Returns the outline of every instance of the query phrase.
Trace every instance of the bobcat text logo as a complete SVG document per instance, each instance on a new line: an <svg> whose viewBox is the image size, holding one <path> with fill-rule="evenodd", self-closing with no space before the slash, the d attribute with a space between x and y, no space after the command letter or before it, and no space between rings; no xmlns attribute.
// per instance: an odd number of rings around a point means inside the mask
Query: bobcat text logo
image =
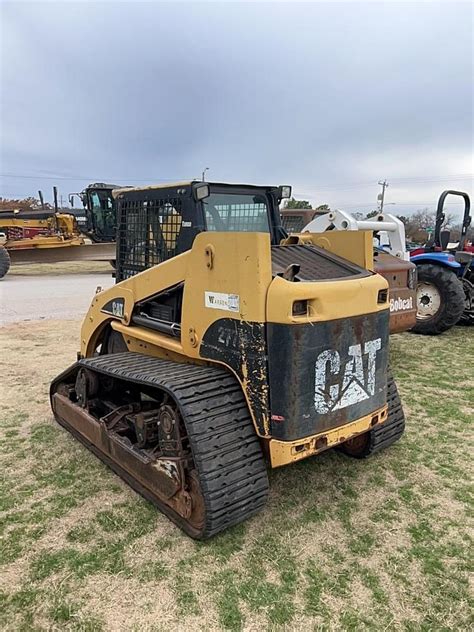
<svg viewBox="0 0 474 632"><path fill-rule="evenodd" d="M314 403L316 411L322 415L335 410L339 410L367 399L375 394L376 359L377 353L381 348L381 337L364 343L363 350L361 344L349 346L348 351L349 360L342 364L340 354L335 350L326 350L320 353L316 360L315 367L315 386Z"/></svg>
<svg viewBox="0 0 474 632"><path fill-rule="evenodd" d="M400 298L393 299L393 297L390 301L390 312L402 311L404 310L413 309L413 301L412 297L406 299Z"/></svg>

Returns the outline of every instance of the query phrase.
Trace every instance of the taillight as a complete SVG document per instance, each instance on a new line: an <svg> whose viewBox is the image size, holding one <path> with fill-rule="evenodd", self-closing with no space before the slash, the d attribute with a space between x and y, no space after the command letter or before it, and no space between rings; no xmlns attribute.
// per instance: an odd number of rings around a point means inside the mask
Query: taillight
<svg viewBox="0 0 474 632"><path fill-rule="evenodd" d="M387 302L388 298L388 289L382 289L384 290L379 290L378 295L378 302L379 304L383 304Z"/></svg>
<svg viewBox="0 0 474 632"><path fill-rule="evenodd" d="M293 316L300 316L307 315L308 309L308 301L306 300L299 300L293 302L292 311Z"/></svg>

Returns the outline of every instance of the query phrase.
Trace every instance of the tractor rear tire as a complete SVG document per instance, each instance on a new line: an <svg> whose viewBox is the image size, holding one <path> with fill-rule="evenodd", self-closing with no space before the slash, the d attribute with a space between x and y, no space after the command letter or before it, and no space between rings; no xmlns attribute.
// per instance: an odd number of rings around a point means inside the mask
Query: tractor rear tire
<svg viewBox="0 0 474 632"><path fill-rule="evenodd" d="M435 264L418 264L417 269L418 280L417 295L417 302L418 308L416 324L412 331L419 334L430 335L438 335L451 328L459 321L464 310L465 298L461 281L453 271ZM437 309L433 305L433 314L429 313L429 303L422 304L424 299L433 301L433 297L437 298L439 305ZM428 288L423 296L423 287ZM429 287L433 291L430 297ZM427 311L422 315L423 309Z"/></svg>
<svg viewBox="0 0 474 632"><path fill-rule="evenodd" d="M387 393L388 415L387 419L384 423L361 435L355 437L340 445L339 450L348 456L360 459L366 458L379 451L388 447L400 439L404 432L405 428L405 417L401 401L395 381L390 371L388 371L387 382Z"/></svg>
<svg viewBox="0 0 474 632"><path fill-rule="evenodd" d="M474 326L474 284L468 279L464 277L462 281L465 295L465 308L463 313L459 321L458 320L458 325L470 326ZM474 275L471 273L471 277Z"/></svg>
<svg viewBox="0 0 474 632"><path fill-rule="evenodd" d="M4 277L8 272L10 268L11 263L10 256L7 250L4 246L0 246L0 279Z"/></svg>

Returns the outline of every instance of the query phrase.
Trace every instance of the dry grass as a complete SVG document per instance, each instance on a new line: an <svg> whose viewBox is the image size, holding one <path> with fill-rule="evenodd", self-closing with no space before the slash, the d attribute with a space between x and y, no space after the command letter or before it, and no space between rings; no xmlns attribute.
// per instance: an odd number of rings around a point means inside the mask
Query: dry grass
<svg viewBox="0 0 474 632"><path fill-rule="evenodd" d="M12 325L1 330L2 475L2 559L0 624L4 630L191 630L284 630L472 630L469 584L472 506L471 426L474 402L473 330L458 328L436 339L403 334L392 338L392 360L409 416L407 433L398 445L366 462L355 462L334 452L271 473L271 498L264 513L204 544L189 540L52 421L47 396L49 381L75 358L78 321Z"/></svg>
<svg viewBox="0 0 474 632"><path fill-rule="evenodd" d="M8 274L18 276L43 275L82 274L95 274L106 273L110 275L113 269L109 263L104 261L64 261L66 262L31 264L18 264L12 265Z"/></svg>

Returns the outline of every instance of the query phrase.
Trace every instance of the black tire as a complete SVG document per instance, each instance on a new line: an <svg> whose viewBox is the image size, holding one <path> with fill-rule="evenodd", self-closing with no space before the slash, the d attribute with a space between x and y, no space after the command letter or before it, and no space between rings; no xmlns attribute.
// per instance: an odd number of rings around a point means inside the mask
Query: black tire
<svg viewBox="0 0 474 632"><path fill-rule="evenodd" d="M400 439L404 432L405 428L405 417L401 401L395 381L390 371L388 371L387 380L387 393L388 417L386 422L359 436L342 444L339 450L348 456L360 459L366 458L383 449L388 447Z"/></svg>
<svg viewBox="0 0 474 632"><path fill-rule="evenodd" d="M429 263L417 265L418 284L417 291L417 304L418 308L416 324L412 331L419 334L430 335L438 335L451 328L458 322L464 310L465 298L461 281L453 271L438 265ZM421 313L421 303L424 299L431 300L428 291L425 295L421 295L422 287L432 287L434 293L438 295L440 303L439 308L431 315ZM426 303L428 312L430 303Z"/></svg>
<svg viewBox="0 0 474 632"><path fill-rule="evenodd" d="M122 334L113 330L110 328L107 332L103 344L103 349L100 354L101 355L111 354L118 353L127 352L128 348L124 338Z"/></svg>
<svg viewBox="0 0 474 632"><path fill-rule="evenodd" d="M10 256L7 250L4 246L0 246L0 279L4 277L8 272L10 268L11 263Z"/></svg>
<svg viewBox="0 0 474 632"><path fill-rule="evenodd" d="M465 308L463 313L460 319L457 324L465 326L474 326L474 285L468 278L463 278L462 282L465 296ZM471 272L471 278L473 275Z"/></svg>

